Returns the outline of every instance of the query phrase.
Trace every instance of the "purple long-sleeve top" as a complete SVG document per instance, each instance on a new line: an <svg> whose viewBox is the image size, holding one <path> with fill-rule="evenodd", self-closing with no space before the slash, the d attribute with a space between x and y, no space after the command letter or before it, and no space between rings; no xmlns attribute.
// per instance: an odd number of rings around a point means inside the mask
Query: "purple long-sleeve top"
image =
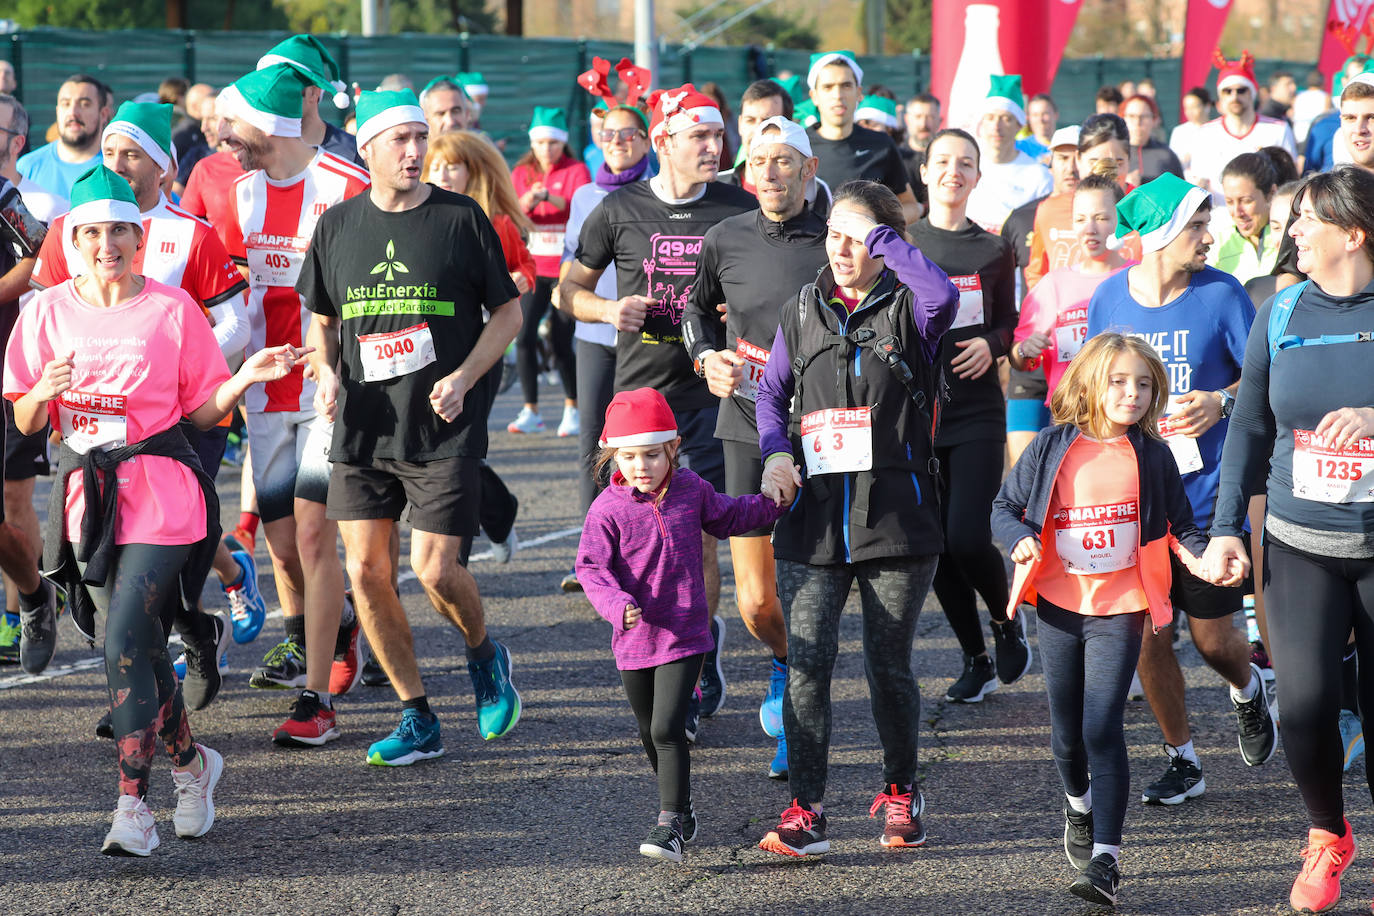
<svg viewBox="0 0 1374 916"><path fill-rule="evenodd" d="M758 493L734 498L717 493L712 486L690 470L674 469L661 500L654 494L641 494L617 472L590 508L582 532L576 563L577 578L597 612L612 625L612 648L619 670L633 670L653 667L710 650L714 645L709 631L708 612L702 566L702 531L721 539L771 524L786 511ZM637 606L642 612L642 619L629 631L623 627L626 606Z"/></svg>
<svg viewBox="0 0 1374 916"><path fill-rule="evenodd" d="M957 312L959 293L944 271L933 263L917 248L908 243L889 226L878 225L868 233L865 246L872 255L882 257L885 264L912 293L912 314L921 339L915 342L905 342L907 346L916 346L928 362L937 362L942 337L952 324ZM755 407L762 455L765 460L773 454L792 454L788 427L790 402L795 387L791 360L781 325L776 334L760 385Z"/></svg>

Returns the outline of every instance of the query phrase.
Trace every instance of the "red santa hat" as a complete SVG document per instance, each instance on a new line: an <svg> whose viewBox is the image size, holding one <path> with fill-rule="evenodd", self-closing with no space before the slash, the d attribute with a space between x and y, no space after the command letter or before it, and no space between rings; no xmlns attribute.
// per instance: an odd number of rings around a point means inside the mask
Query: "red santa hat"
<svg viewBox="0 0 1374 916"><path fill-rule="evenodd" d="M723 118L716 102L712 97L700 91L690 82L675 89L659 91L651 95L652 115L650 130L651 140L662 134L672 135L700 124L724 125Z"/></svg>
<svg viewBox="0 0 1374 916"><path fill-rule="evenodd" d="M645 387L634 390L617 393L607 407L602 435L599 442L600 446L615 448L653 445L671 441L678 436L676 419L665 398L656 390Z"/></svg>
<svg viewBox="0 0 1374 916"><path fill-rule="evenodd" d="M1243 84L1249 87L1253 98L1258 98L1258 86L1253 67L1254 59L1249 51L1243 51L1240 58L1235 61L1227 61L1219 49L1214 49L1214 63L1218 70L1217 91L1219 95L1221 90L1236 84Z"/></svg>

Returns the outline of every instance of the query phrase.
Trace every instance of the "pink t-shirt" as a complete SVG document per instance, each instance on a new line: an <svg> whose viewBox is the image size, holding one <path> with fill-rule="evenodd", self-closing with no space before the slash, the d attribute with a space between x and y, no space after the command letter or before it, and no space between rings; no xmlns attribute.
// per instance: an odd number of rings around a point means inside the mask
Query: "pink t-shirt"
<svg viewBox="0 0 1374 916"><path fill-rule="evenodd" d="M1117 271L1099 274L1085 274L1075 266L1053 270L1029 291L1022 302L1019 323L1014 336L1016 342L1023 341L1036 332L1043 332L1050 337L1050 346L1042 354L1041 359L1048 386L1047 404L1073 357L1085 342L1087 326L1087 309L1093 293L1100 284Z"/></svg>
<svg viewBox="0 0 1374 916"><path fill-rule="evenodd" d="M167 429L207 401L230 372L200 309L183 290L146 278L143 292L113 308L94 307L81 298L70 280L39 293L18 318L4 358L3 395L14 402L36 385L47 362L74 352L72 387L48 405L50 422L77 451L135 443ZM118 465L118 515L115 530L116 543L171 545L194 543L206 535L204 498L194 473L180 462L162 456L140 456ZM69 476L66 493L66 537L78 542L85 503L81 474Z"/></svg>

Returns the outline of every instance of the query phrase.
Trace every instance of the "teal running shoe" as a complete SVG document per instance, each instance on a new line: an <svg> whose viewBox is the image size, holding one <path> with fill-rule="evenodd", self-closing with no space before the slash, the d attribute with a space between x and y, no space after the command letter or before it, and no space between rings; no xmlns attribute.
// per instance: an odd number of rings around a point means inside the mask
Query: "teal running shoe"
<svg viewBox="0 0 1374 916"><path fill-rule="evenodd" d="M489 740L503 736L513 728L518 721L521 710L521 700L518 692L511 681L511 663L509 650L502 644L494 641L495 655L485 663L470 661L468 666L474 689L478 716L478 732L484 739Z"/></svg>
<svg viewBox="0 0 1374 916"><path fill-rule="evenodd" d="M366 759L369 764L381 766L406 766L418 761L442 756L445 752L441 738L440 726L437 717L431 715L428 719L416 710L404 709L400 723L387 738L370 745Z"/></svg>
<svg viewBox="0 0 1374 916"><path fill-rule="evenodd" d="M777 738L777 749L769 769L769 778L784 781L788 779L789 773L787 744L785 735L780 734Z"/></svg>
<svg viewBox="0 0 1374 916"><path fill-rule="evenodd" d="M1339 727L1344 754L1343 765L1343 771L1349 771L1354 763L1365 751L1365 742L1362 730L1362 722L1359 716L1349 710L1341 709L1339 719Z"/></svg>

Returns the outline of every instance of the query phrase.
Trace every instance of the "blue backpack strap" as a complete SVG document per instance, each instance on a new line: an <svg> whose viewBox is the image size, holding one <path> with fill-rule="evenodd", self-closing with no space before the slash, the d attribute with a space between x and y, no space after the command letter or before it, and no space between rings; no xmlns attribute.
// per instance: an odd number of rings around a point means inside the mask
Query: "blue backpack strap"
<svg viewBox="0 0 1374 916"><path fill-rule="evenodd" d="M1286 337L1285 333L1297 300L1310 281L1304 280L1277 292L1272 303L1267 326L1267 336L1271 364L1278 351L1286 346L1301 345L1301 339Z"/></svg>

